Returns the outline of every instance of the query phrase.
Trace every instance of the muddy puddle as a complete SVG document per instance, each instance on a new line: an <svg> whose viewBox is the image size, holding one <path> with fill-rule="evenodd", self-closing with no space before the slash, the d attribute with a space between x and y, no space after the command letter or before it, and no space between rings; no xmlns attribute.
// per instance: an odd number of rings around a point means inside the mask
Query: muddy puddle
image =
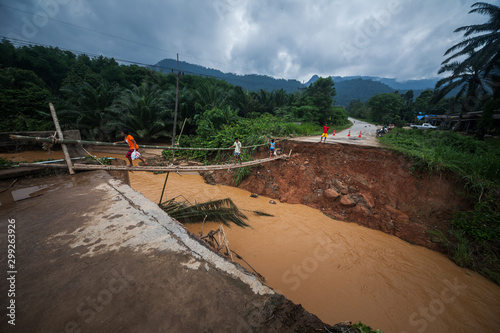
<svg viewBox="0 0 500 333"><path fill-rule="evenodd" d="M350 223L330 219L319 211L302 205L291 205L278 202L272 205L267 197L251 198L249 192L227 186L206 184L201 176L189 174L181 175L170 173L163 199L182 196L193 202L201 202L229 197L245 213L252 228L224 227L231 249L238 253L258 272L267 278L265 283L330 324L346 321L362 322L386 333L401 332L497 332L500 325L500 287L471 271L458 267L443 255L419 246L414 246L395 237ZM131 186L154 202L159 201L166 174L155 174L143 172L130 172ZM35 194L48 188L34 188L46 185L40 180L34 179L30 189L20 196ZM191 232L199 235L201 224L187 225ZM218 224L210 223L203 226L204 233L217 228ZM274 217L256 215L253 211L262 211ZM248 266L240 260L241 265L250 270Z"/></svg>

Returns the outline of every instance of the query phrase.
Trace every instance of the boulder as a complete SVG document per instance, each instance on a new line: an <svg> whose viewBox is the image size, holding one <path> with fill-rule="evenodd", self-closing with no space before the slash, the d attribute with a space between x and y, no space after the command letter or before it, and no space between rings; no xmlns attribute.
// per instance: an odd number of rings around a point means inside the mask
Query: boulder
<svg viewBox="0 0 500 333"><path fill-rule="evenodd" d="M343 195L340 200L340 204L345 207L353 207L357 205L357 204L353 199L352 197L348 195Z"/></svg>
<svg viewBox="0 0 500 333"><path fill-rule="evenodd" d="M324 196L329 199L338 199L336 198L340 197L340 193L333 189L328 189L324 191Z"/></svg>

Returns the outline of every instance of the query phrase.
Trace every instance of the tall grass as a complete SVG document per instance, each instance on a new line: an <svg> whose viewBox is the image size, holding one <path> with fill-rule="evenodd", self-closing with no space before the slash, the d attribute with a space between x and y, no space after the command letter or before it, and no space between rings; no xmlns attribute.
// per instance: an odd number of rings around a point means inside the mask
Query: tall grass
<svg viewBox="0 0 500 333"><path fill-rule="evenodd" d="M456 213L451 226L446 235L431 232L435 240L448 247L451 259L461 266L475 270L500 285L500 139L490 138L483 141L456 132L395 129L380 139L385 146L409 155L412 161L411 171L441 172L446 170L454 172L462 177L465 192L471 196L476 202L473 210Z"/></svg>
<svg viewBox="0 0 500 333"><path fill-rule="evenodd" d="M380 138L380 141L389 147L398 151L404 152L413 158L414 165L414 169L426 169L429 171L435 171L450 170L456 172L467 180L468 185L483 184L483 186L500 186L500 149L499 140L491 139L487 141L479 141L472 137L466 136L459 133L447 131L434 131L397 129L392 131L388 134Z"/></svg>

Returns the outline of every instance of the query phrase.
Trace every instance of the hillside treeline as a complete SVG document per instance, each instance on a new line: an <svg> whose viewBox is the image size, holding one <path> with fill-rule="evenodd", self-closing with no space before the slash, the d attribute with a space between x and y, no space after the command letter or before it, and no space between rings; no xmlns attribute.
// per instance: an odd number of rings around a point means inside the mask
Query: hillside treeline
<svg viewBox="0 0 500 333"><path fill-rule="evenodd" d="M178 73L164 74L142 66L120 64L113 59L100 56L92 58L84 54L77 55L57 48L38 46L28 46L16 47L6 39L0 45L0 114L3 120L0 126L0 131L51 130L53 126L48 107L49 102L54 103L63 127L69 129L80 129L83 139L94 140L114 140L123 128L127 128L141 141L169 140L173 136L174 113L176 101ZM177 130L176 137L182 129L183 137L201 136L204 141L210 140L221 131L242 137L250 134L269 137L283 134L284 127L276 124L300 123L319 128L326 122L342 125L347 123L347 116L343 108L334 108L335 87L331 78L321 78L307 88L293 93L288 93L282 89L269 92L262 89L250 92L219 79L192 75L179 75ZM234 136L225 143L234 141Z"/></svg>

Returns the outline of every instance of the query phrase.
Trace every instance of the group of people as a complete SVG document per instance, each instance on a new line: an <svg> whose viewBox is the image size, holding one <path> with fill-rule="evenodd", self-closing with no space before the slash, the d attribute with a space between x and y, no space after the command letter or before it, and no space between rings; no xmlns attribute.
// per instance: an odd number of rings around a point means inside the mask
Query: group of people
<svg viewBox="0 0 500 333"><path fill-rule="evenodd" d="M234 159L236 164L239 160L239 162L242 163L241 156L241 151L242 147L241 142L237 139L239 138L235 138L235 142L233 144L230 148L234 148ZM276 142L273 138L269 143L269 158L273 158L276 154L275 146Z"/></svg>
<svg viewBox="0 0 500 333"><path fill-rule="evenodd" d="M139 147L136 142L134 138L129 134L128 130L123 129L121 134L124 136L124 140L115 142L116 143L127 143L130 148L126 155L126 157L129 161L128 167L133 166L132 159L139 159L143 162L144 165L148 165L144 160L138 153ZM235 138L235 142L233 144L230 148L234 148L234 160L236 164L238 162L242 163L241 156L242 149L242 145L238 138ZM273 158L276 154L275 146L276 142L273 138L269 143L269 158ZM323 132L320 139L320 143L326 143L326 139L328 134L329 128L328 124L323 125ZM139 155L135 158L133 154Z"/></svg>
<svg viewBox="0 0 500 333"><path fill-rule="evenodd" d="M133 160L138 159L142 161L143 165L147 166L148 164L142 157L139 152L139 147L134 138L129 133L128 129L123 129L121 132L122 136L124 136L124 140L120 141L116 141L115 143L127 143L130 148L126 155L129 162L128 167L133 167ZM242 145L240 141L236 137L234 144L229 148L234 148L234 158L236 164L238 162L242 163L241 157ZM275 146L276 142L273 138L269 143L269 158L276 156Z"/></svg>

